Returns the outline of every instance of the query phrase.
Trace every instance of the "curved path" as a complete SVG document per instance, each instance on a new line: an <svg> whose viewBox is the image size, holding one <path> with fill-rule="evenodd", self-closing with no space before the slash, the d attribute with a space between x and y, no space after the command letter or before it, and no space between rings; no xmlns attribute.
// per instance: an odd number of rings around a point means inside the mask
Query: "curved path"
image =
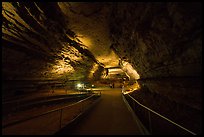
<svg viewBox="0 0 204 137"><path fill-rule="evenodd" d="M56 134L71 135L142 135L143 133L131 114L122 97L121 89L117 88L113 89L109 88L103 88L101 92L101 99L96 106L93 107L86 115L86 116L81 119L75 126L71 128L71 132L69 128L65 128Z"/></svg>

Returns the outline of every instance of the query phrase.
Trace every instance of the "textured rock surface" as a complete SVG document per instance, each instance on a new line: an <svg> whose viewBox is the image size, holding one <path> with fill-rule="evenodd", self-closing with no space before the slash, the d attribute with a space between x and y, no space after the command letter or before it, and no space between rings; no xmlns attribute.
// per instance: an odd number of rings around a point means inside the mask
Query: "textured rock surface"
<svg viewBox="0 0 204 137"><path fill-rule="evenodd" d="M118 3L117 5L113 5L113 11L111 15L110 26L111 35L113 40L113 46L121 58L129 59L128 60L134 67L138 72L142 78L158 77L181 76L199 76L201 73L202 50L201 25L202 24L201 17L201 7L200 3L130 3ZM114 24L117 22L117 25Z"/></svg>
<svg viewBox="0 0 204 137"><path fill-rule="evenodd" d="M93 66L94 62L100 64L95 58L90 51L88 51L85 45L83 45L76 39L75 34L68 26L69 22L60 9L57 3L49 3L45 4L41 3L30 3L16 2L10 3L4 2L2 5L3 23L2 28L3 36L3 74L5 79L9 79L13 80L18 79L57 79L66 77L68 75L68 80L77 80L86 79L91 67Z"/></svg>
<svg viewBox="0 0 204 137"><path fill-rule="evenodd" d="M58 4L65 16L65 17L69 19L69 26L71 30L75 32L77 37L82 43L88 47L88 48L99 62L103 64L104 67L113 67L118 65L119 61L119 59L117 55L110 49L111 43L111 41L109 33L109 22L110 14L109 14L111 10L110 4L101 2L94 2L90 4L89 2L79 2L81 3L69 2L70 3L59 2Z"/></svg>
<svg viewBox="0 0 204 137"><path fill-rule="evenodd" d="M200 3L124 3L119 3L112 6L113 10L111 15L110 28L111 35L113 42L113 48L120 57L130 62L140 75L141 81L145 80L145 83L149 88L153 92L167 96L173 100L177 100L178 102L194 106L200 104L197 108L201 109L201 85L200 79L201 73L202 52L201 15L201 7ZM188 97L195 98L189 102ZM189 94L192 90L196 94ZM111 25L115 23L116 21L118 25ZM181 101L184 97L186 101ZM188 87L192 84L191 88Z"/></svg>

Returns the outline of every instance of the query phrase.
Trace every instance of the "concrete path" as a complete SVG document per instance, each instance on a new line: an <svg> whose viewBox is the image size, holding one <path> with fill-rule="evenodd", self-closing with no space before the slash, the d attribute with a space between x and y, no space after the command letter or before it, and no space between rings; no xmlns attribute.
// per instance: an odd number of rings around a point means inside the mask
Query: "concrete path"
<svg viewBox="0 0 204 137"><path fill-rule="evenodd" d="M121 89L117 88L113 89L109 88L109 89L106 88L105 90L101 91L101 99L88 114L70 131L68 128L66 131L66 126L60 134L69 135L120 135L141 135L143 134L137 124L134 120L131 114L123 100L122 96Z"/></svg>

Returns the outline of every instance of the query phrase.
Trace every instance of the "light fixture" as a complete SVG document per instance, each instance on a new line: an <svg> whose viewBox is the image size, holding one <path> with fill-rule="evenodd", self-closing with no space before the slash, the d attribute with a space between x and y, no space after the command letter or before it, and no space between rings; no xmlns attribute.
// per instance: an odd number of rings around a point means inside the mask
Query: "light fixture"
<svg viewBox="0 0 204 137"><path fill-rule="evenodd" d="M82 88L84 86L80 83L78 83L77 86L77 88Z"/></svg>

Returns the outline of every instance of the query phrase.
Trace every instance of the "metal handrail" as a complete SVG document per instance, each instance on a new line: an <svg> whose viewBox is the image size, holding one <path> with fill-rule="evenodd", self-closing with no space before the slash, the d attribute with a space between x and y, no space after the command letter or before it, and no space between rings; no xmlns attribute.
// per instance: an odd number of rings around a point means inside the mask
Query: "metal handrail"
<svg viewBox="0 0 204 137"><path fill-rule="evenodd" d="M57 98L51 99L43 100L36 102L30 103L23 105L19 105L23 103L24 102L21 102L15 101L17 102L19 106L17 107L24 107L32 105L36 105L44 103L46 103L50 102L63 100L68 99L72 99L76 97L76 96L80 96L81 95L76 95L75 97L71 97L69 96Z"/></svg>
<svg viewBox="0 0 204 137"><path fill-rule="evenodd" d="M47 101L51 101L61 99L70 98L70 96L66 94L62 95L63 96L67 96L65 97L61 97L47 100ZM2 102L3 106L5 104L16 103L21 102L21 100L11 100L13 101L8 101ZM75 94L77 95L81 95L82 93L81 93L79 94ZM55 97L53 96L47 96L50 97ZM84 95L85 94L87 93L83 93ZM45 100L40 101L42 102ZM40 97L43 98L45 97ZM27 101L29 100L24 100Z"/></svg>
<svg viewBox="0 0 204 137"><path fill-rule="evenodd" d="M129 94L125 94L127 95L139 105L148 110L162 118L177 126L190 133L193 135L195 135L197 134L193 132L188 129L187 129L184 127L176 123L169 119L164 116L162 116L162 115L147 107L139 102L131 96Z"/></svg>
<svg viewBox="0 0 204 137"><path fill-rule="evenodd" d="M88 97L75 103L65 106L55 109L45 112L44 113L35 115L31 117L16 121L2 126L2 128L4 128L18 124L32 119L45 115L47 115L47 114L62 110L63 109L69 107L70 107L77 104L82 102L96 95L92 95Z"/></svg>

